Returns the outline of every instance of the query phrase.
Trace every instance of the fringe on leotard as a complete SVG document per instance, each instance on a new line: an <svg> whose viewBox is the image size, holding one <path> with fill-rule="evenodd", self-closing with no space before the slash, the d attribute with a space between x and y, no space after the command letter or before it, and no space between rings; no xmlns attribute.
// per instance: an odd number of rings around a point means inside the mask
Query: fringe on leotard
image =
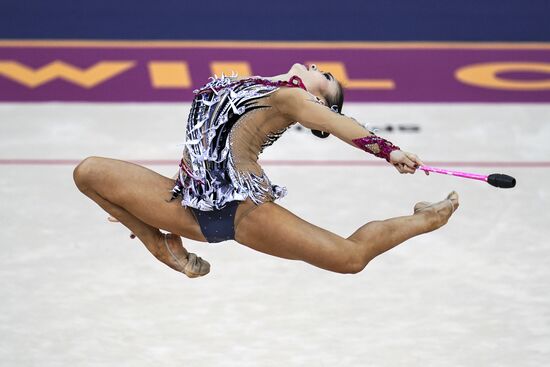
<svg viewBox="0 0 550 367"><path fill-rule="evenodd" d="M274 82L256 77L236 81L235 75L229 77L223 75L219 78L211 78L210 82L201 88L194 91L196 95L192 103L187 125L184 158L180 163L179 174L172 192L172 200L181 195L182 205L205 211L223 208L226 203L237 200L242 201L249 198L256 204L281 198L286 194L286 188L271 184L269 178L263 173L259 175L237 169L231 153L233 148L230 133L237 120L253 107L253 101L271 94L281 87L297 87L306 89L301 80L296 76L287 81ZM262 150L276 141L286 128L269 135L262 146Z"/></svg>

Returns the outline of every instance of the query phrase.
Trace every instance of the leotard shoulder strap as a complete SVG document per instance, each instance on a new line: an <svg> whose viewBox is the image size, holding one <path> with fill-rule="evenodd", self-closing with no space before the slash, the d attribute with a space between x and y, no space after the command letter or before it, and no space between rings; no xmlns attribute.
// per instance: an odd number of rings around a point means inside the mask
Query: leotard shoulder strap
<svg viewBox="0 0 550 367"><path fill-rule="evenodd" d="M293 76L287 81L273 81L258 77L252 77L231 82L229 82L229 78L214 79L209 83L200 89L194 91L196 95L213 92L216 93L226 88L234 88L240 85L263 85L271 87L283 87L300 88L306 91L308 90L299 76Z"/></svg>

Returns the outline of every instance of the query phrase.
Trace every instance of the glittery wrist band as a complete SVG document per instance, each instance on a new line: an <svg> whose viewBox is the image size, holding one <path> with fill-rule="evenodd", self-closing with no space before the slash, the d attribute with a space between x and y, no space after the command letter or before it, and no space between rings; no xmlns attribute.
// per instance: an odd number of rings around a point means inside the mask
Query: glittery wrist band
<svg viewBox="0 0 550 367"><path fill-rule="evenodd" d="M390 155L392 151L401 149L399 147L394 145L390 142L378 136L373 135L352 140L353 143L358 147L363 150L380 158L382 158L389 162L390 162Z"/></svg>

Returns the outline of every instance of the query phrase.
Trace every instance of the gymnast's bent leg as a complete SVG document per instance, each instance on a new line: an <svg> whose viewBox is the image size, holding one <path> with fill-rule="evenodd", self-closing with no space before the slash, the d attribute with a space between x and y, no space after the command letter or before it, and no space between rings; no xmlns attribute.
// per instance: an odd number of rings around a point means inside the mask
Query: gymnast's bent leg
<svg viewBox="0 0 550 367"><path fill-rule="evenodd" d="M235 239L242 244L261 252L284 258L304 261L318 267L328 270L341 273L356 273L362 271L371 260L401 243L415 236L432 231L446 224L451 215L458 207L458 195L454 191L444 200L434 204L424 203L418 203L415 207L415 213L412 215L371 222L364 225L347 238L341 237L333 233L304 221L289 211L274 203L267 203L263 204L242 219L236 229Z"/></svg>
<svg viewBox="0 0 550 367"><path fill-rule="evenodd" d="M209 264L205 261L186 251L179 236L182 236L199 241L205 241L198 225L187 208L182 207L178 201L169 202L173 181L146 168L127 162L111 159L96 157L89 157L80 163L74 170L73 177L78 188L112 216L117 219L142 241L148 250L159 260L175 270L180 271L191 277L205 275L209 270ZM164 235L159 229L165 230L172 233Z"/></svg>

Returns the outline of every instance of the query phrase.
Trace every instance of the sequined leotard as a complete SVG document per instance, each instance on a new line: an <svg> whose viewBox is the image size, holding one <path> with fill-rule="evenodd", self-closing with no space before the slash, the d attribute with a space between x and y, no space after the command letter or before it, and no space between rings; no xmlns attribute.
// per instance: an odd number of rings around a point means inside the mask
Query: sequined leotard
<svg viewBox="0 0 550 367"><path fill-rule="evenodd" d="M195 91L196 95L192 103L187 125L185 147L180 165L179 174L172 192L174 198L181 196L182 205L207 212L220 210L230 202L243 201L249 198L256 204L276 200L286 194L286 189L272 184L257 162L258 156L264 149L278 139L289 126L288 122L259 121L242 118L249 112L256 109L270 107L257 104L258 100L271 94L282 87L297 87L306 89L301 80L296 76L287 81L274 82L256 77L240 80L230 77L214 78L203 87Z"/></svg>

